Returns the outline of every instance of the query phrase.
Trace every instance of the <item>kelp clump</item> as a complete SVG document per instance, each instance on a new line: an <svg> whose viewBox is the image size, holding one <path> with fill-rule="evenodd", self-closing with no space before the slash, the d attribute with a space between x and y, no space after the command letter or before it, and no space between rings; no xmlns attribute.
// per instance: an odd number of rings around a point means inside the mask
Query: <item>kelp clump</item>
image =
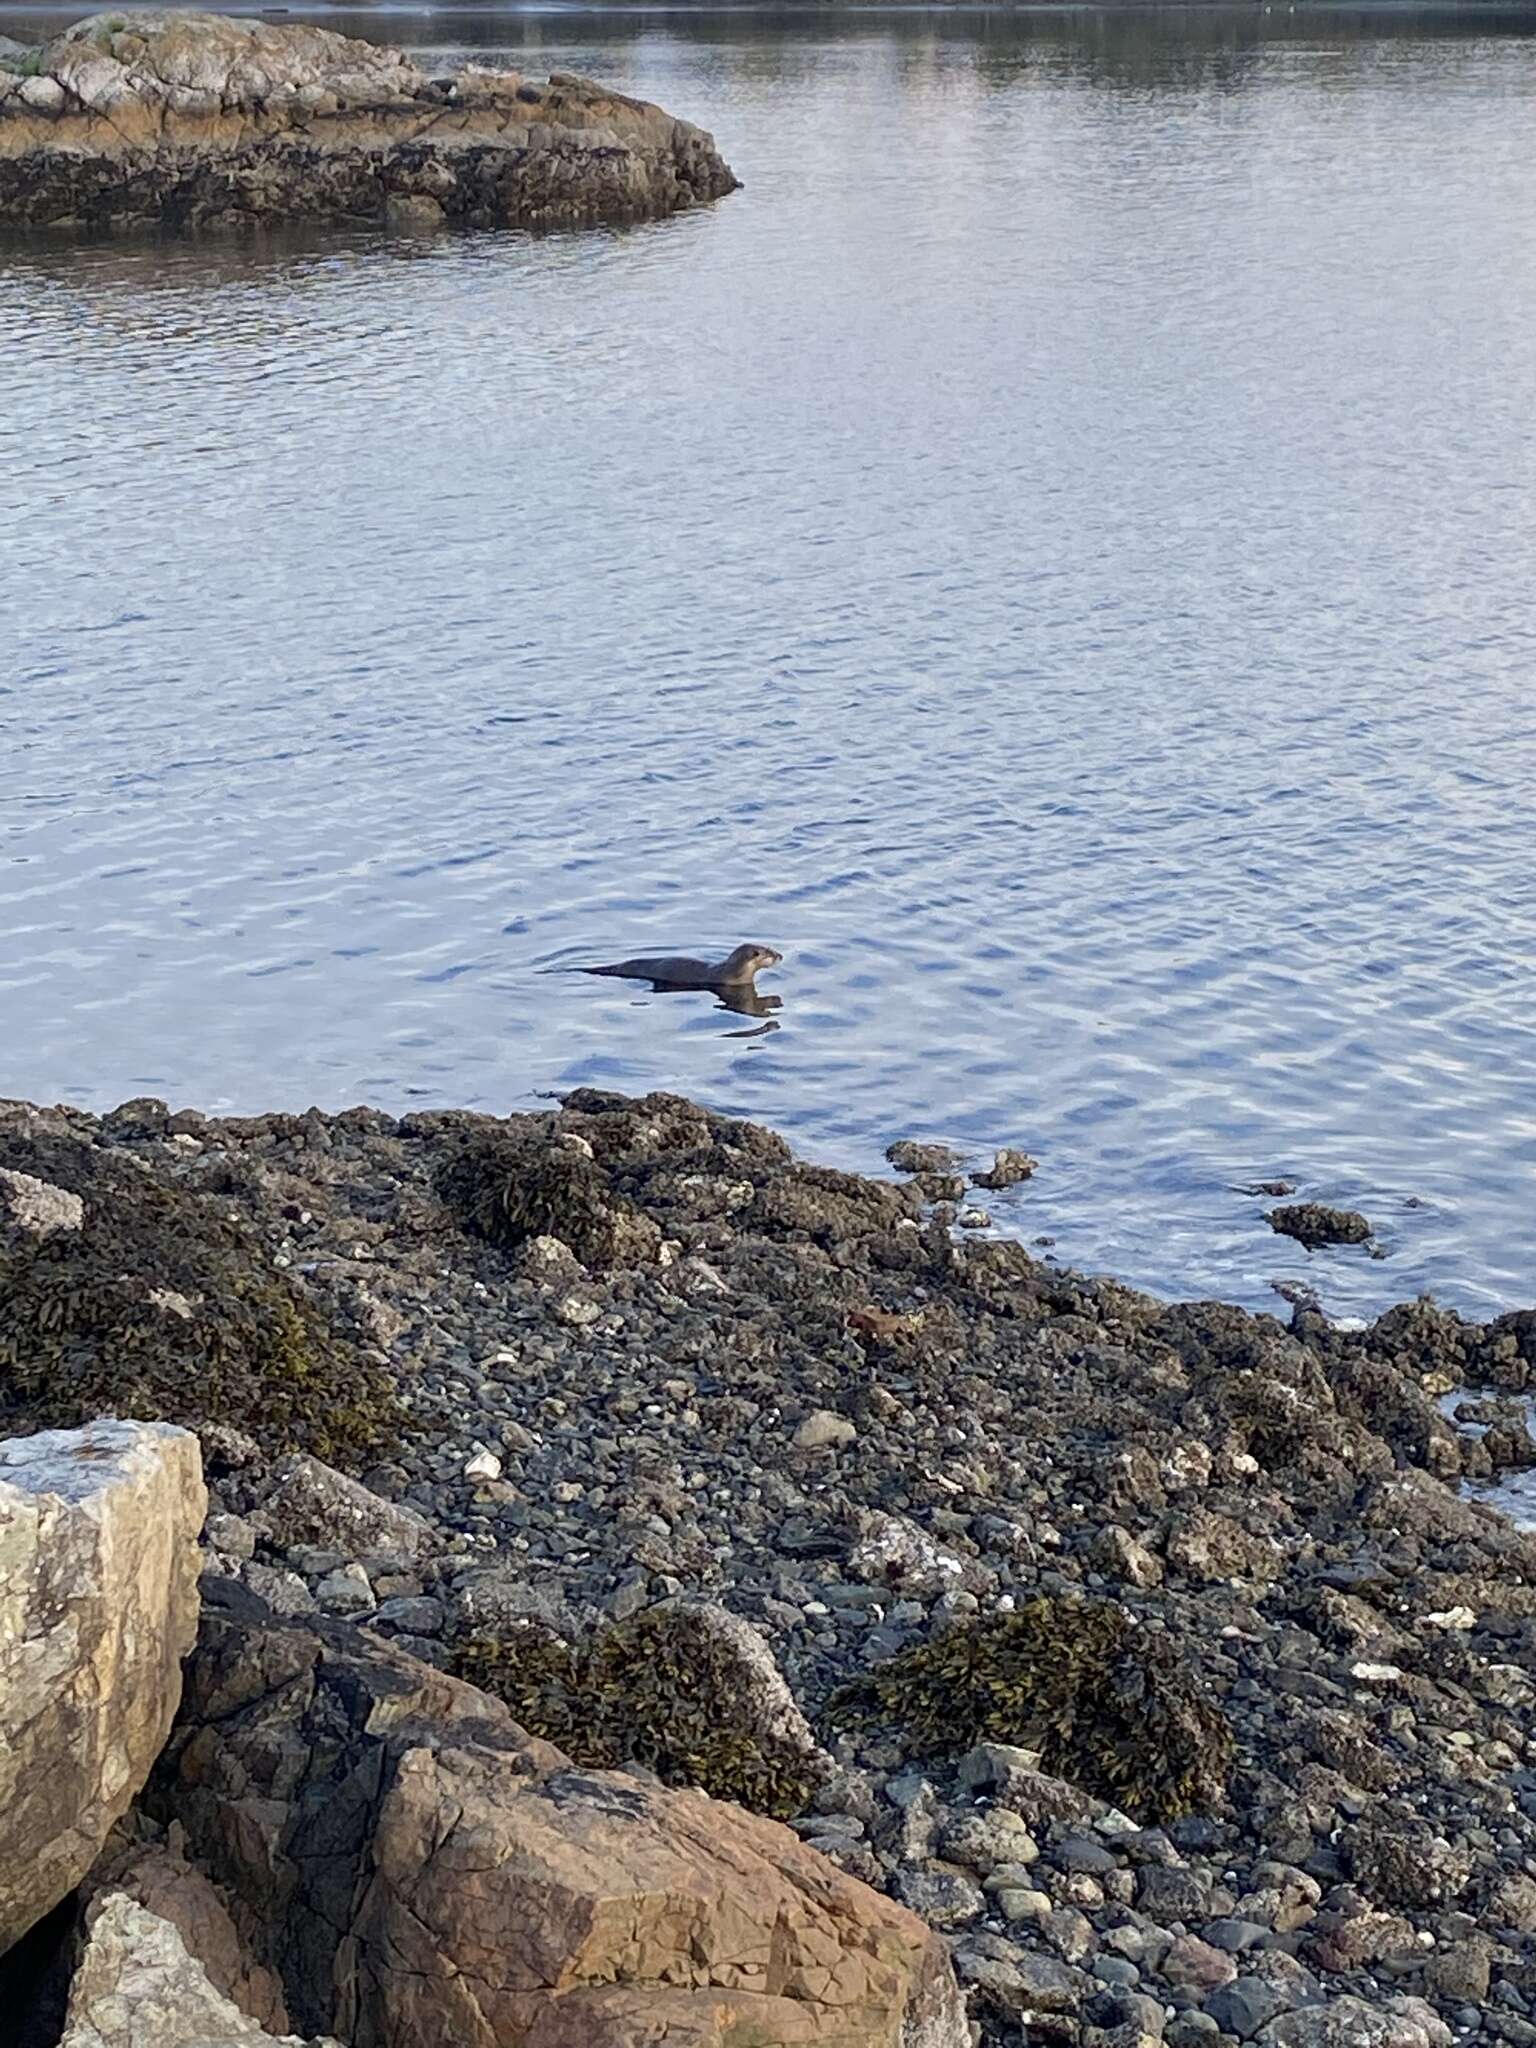
<svg viewBox="0 0 1536 2048"><path fill-rule="evenodd" d="M726 1639L700 1628L690 1610L662 1607L601 1629L591 1641L574 1645L535 1624L498 1636L478 1634L459 1645L453 1663L457 1674L503 1700L522 1727L560 1746L577 1762L592 1769L640 1765L671 1785L691 1786L774 1818L789 1819L805 1809L821 1777L815 1745L765 1718L758 1678Z"/></svg>
<svg viewBox="0 0 1536 2048"><path fill-rule="evenodd" d="M146 1168L73 1138L6 1135L0 1141L0 1164L81 1198L79 1226L0 1236L0 1415L63 1428L103 1413L188 1424L215 1421L236 1426L270 1448L303 1449L336 1462L355 1460L390 1441L400 1417L388 1375L335 1335L316 1303L277 1268L260 1238L206 1198L162 1181Z"/></svg>
<svg viewBox="0 0 1536 2048"><path fill-rule="evenodd" d="M1220 1801L1230 1771L1234 1741L1225 1715L1207 1699L1168 1641L1139 1628L1124 1611L1110 1602L1041 1597L1017 1611L957 1625L931 1641L903 1650L834 1698L833 1713L897 1725L918 1755L957 1753L983 1740L1037 1749L1045 1770L1117 1805L1137 1819L1165 1821Z"/></svg>
<svg viewBox="0 0 1536 2048"><path fill-rule="evenodd" d="M463 1227L496 1245L513 1250L532 1237L549 1236L562 1240L584 1264L595 1267L637 1263L655 1257L661 1234L655 1222L613 1187L608 1175L579 1145L532 1140L511 1126L493 1126L458 1136L435 1174L438 1195Z"/></svg>

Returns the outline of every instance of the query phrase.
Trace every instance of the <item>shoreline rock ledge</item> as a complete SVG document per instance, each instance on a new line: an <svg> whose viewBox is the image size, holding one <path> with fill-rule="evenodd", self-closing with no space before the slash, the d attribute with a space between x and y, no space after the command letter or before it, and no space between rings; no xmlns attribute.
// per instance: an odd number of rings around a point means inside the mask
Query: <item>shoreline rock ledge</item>
<svg viewBox="0 0 1536 2048"><path fill-rule="evenodd" d="M0 40L0 225L96 230L222 228L345 220L524 228L614 224L666 217L723 196L738 186L708 133L657 108L565 73L537 86L517 74L469 67L450 77L430 78L402 52L316 28L169 11L93 15L34 49Z"/></svg>

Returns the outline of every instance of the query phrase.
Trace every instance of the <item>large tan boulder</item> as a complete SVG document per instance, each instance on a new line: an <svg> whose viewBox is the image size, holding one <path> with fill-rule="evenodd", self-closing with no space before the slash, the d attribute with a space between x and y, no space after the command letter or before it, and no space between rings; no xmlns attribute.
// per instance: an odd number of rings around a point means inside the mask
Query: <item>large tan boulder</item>
<svg viewBox="0 0 1536 2048"><path fill-rule="evenodd" d="M179 1726L152 1788L152 1804L184 1823L189 1851L268 1928L292 2023L364 2048L630 2048L664 2039L670 2048L966 2048L968 2034L945 1945L913 1914L851 1879L781 1826L717 1801L619 1772L584 1770L518 1728L497 1701L372 1639L331 1623L280 1623L238 1586L211 1586Z"/></svg>
<svg viewBox="0 0 1536 2048"><path fill-rule="evenodd" d="M86 1427L0 1441L0 1953L75 1888L141 1786L168 1735L181 1693L181 1660L196 1636L198 1536L207 1510L198 1443L190 1433L162 1424L102 1420Z"/></svg>
<svg viewBox="0 0 1536 2048"><path fill-rule="evenodd" d="M61 2048L336 2048L338 2044L272 2035L217 1991L175 1927L125 1894L112 1892L99 1899L88 1914L88 1939L72 1985Z"/></svg>

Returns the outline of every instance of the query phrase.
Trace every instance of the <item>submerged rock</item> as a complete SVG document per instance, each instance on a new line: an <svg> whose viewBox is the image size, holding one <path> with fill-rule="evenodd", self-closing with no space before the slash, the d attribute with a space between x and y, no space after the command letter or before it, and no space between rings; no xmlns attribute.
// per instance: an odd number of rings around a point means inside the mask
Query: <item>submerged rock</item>
<svg viewBox="0 0 1536 2048"><path fill-rule="evenodd" d="M321 219L445 221L480 227L568 226L663 217L729 193L737 183L707 134L657 108L564 73L537 87L518 75L470 67L450 78L430 79L402 53L316 28L169 11L94 15L33 50L0 55L0 222L93 228L230 226Z"/></svg>

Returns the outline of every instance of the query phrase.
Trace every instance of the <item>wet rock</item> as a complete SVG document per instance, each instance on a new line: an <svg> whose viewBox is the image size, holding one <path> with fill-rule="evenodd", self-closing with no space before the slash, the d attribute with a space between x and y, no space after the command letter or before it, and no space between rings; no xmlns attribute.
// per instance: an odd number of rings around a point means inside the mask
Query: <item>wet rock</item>
<svg viewBox="0 0 1536 2048"><path fill-rule="evenodd" d="M1091 1993L1092 1981L1076 1968L1051 1958L1023 1951L1014 1962L1020 1984L1020 2010L1025 2016L1076 2012Z"/></svg>
<svg viewBox="0 0 1536 2048"><path fill-rule="evenodd" d="M1504 1876L1496 1886L1489 1903L1490 1918L1495 1927L1525 1933L1536 1933L1536 1880L1521 1871Z"/></svg>
<svg viewBox="0 0 1536 2048"><path fill-rule="evenodd" d="M1018 1184L1030 1178L1037 1169L1038 1162L1022 1150L1003 1147L997 1151L991 1168L971 1175L973 1185L992 1191L999 1191Z"/></svg>
<svg viewBox="0 0 1536 2048"><path fill-rule="evenodd" d="M1189 1987L1203 1992L1232 1981L1236 1974L1236 1965L1230 1955L1193 1935L1186 1934L1175 1938L1158 1965L1158 1973L1169 1985Z"/></svg>
<svg viewBox="0 0 1536 2048"><path fill-rule="evenodd" d="M1280 1990L1256 1977L1242 1977L1211 1990L1204 2000L1203 2010L1218 2028L1242 2041L1250 2041L1260 2034L1267 2022L1290 2008L1291 2002Z"/></svg>
<svg viewBox="0 0 1536 2048"><path fill-rule="evenodd" d="M1478 1936L1443 1949L1426 1963L1424 1973L1425 1987L1436 1999L1482 2005L1488 1999L1492 1975L1494 1948L1488 1937Z"/></svg>
<svg viewBox="0 0 1536 2048"><path fill-rule="evenodd" d="M233 1514L213 1513L208 1516L205 1531L209 1547L232 1559L249 1559L254 1557L258 1539L257 1529L245 1518Z"/></svg>
<svg viewBox="0 0 1536 2048"><path fill-rule="evenodd" d="M932 1926L947 1931L958 1929L979 1918L985 1912L986 1900L981 1888L962 1872L902 1866L897 1876L897 1892L904 1903Z"/></svg>
<svg viewBox="0 0 1536 2048"><path fill-rule="evenodd" d="M858 1433L856 1425L847 1418L826 1410L816 1410L806 1417L795 1430L793 1440L795 1449L811 1451L827 1448L837 1448L850 1444L856 1440Z"/></svg>
<svg viewBox="0 0 1536 2048"><path fill-rule="evenodd" d="M940 1834L940 1853L946 1858L988 1878L1001 1869L1026 1870L1038 1860L1039 1846L1024 1821L1005 1806L953 1814Z"/></svg>
<svg viewBox="0 0 1536 2048"><path fill-rule="evenodd" d="M1369 1241L1372 1233L1368 1219L1360 1212L1335 1209L1316 1203L1283 1205L1267 1213L1272 1230L1296 1240L1310 1251L1328 1246L1361 1244Z"/></svg>
<svg viewBox="0 0 1536 2048"><path fill-rule="evenodd" d="M80 1230L83 1221L84 1205L79 1195L22 1172L0 1168L0 1231L8 1227L35 1237L44 1237L58 1230Z"/></svg>
<svg viewBox="0 0 1536 2048"><path fill-rule="evenodd" d="M381 1601L370 1617L370 1626L384 1632L430 1638L441 1633L446 1623L446 1612L442 1601L432 1596L419 1595L398 1597Z"/></svg>
<svg viewBox="0 0 1536 2048"><path fill-rule="evenodd" d="M1356 1883L1374 1902L1413 1910L1433 1907L1457 1898L1469 1882L1473 1861L1464 1848L1458 1847L1400 1802L1381 1802L1344 1835L1343 1848Z"/></svg>
<svg viewBox="0 0 1536 2048"><path fill-rule="evenodd" d="M1161 1584L1163 1577L1163 1563L1124 1528L1111 1523L1101 1530L1095 1540L1091 1553L1097 1566L1109 1576L1139 1588L1147 1588Z"/></svg>
<svg viewBox="0 0 1536 2048"><path fill-rule="evenodd" d="M198 1537L207 1511L197 1439L168 1425L104 1420L80 1429L0 1441L0 1933L2 1953L78 1884L144 1780L169 1731L181 1690L181 1659L192 1640L197 1618Z"/></svg>
<svg viewBox="0 0 1536 2048"><path fill-rule="evenodd" d="M1174 1515L1165 1536L1164 1552L1170 1567L1195 1579L1246 1578L1268 1582L1279 1575L1284 1557L1279 1545L1271 1538L1253 1534L1231 1518L1197 1508Z"/></svg>
<svg viewBox="0 0 1536 2048"><path fill-rule="evenodd" d="M1039 1753L993 1742L976 1745L959 1763L958 1776L962 1785L991 1791L993 1797L1023 1819L1032 1829L1039 1830L1054 1821L1066 1823L1091 1821L1106 1810L1104 1803L1064 1780L1039 1769Z"/></svg>
<svg viewBox="0 0 1536 2048"><path fill-rule="evenodd" d="M914 1175L950 1175L963 1167L964 1155L944 1143L905 1139L896 1141L887 1147L886 1158L899 1171Z"/></svg>
<svg viewBox="0 0 1536 2048"><path fill-rule="evenodd" d="M1256 2037L1262 2048L1451 2048L1452 2032L1423 2001L1396 1997L1383 2006L1372 2006L1353 1996L1336 1999L1327 2004L1282 2015L1268 2022Z"/></svg>
<svg viewBox="0 0 1536 2048"><path fill-rule="evenodd" d="M188 1862L180 1847L180 1831L174 1824L165 1834L142 1840L151 1829L143 1813L135 1813L115 1830L101 1859L93 1866L83 1890L91 1915L110 1894L123 1895L178 1933L188 1955L201 1968L213 1989L260 2027L277 2036L288 2033L289 2023L281 1982L276 1973L255 1962L226 1900L203 1872Z"/></svg>
<svg viewBox="0 0 1536 2048"><path fill-rule="evenodd" d="M849 1568L855 1579L875 1585L887 1584L925 1600L953 1591L973 1588L989 1576L903 1517L876 1512L865 1517L860 1534L849 1554ZM856 1431L847 1423L848 1436L828 1439L835 1442L852 1441ZM803 1423L795 1438L798 1447L814 1447L802 1444Z"/></svg>
<svg viewBox="0 0 1536 2048"><path fill-rule="evenodd" d="M372 1612L376 1604L371 1584L364 1568L357 1564L348 1564L324 1576L315 1588L315 1601L327 1613L343 1617L352 1617Z"/></svg>

